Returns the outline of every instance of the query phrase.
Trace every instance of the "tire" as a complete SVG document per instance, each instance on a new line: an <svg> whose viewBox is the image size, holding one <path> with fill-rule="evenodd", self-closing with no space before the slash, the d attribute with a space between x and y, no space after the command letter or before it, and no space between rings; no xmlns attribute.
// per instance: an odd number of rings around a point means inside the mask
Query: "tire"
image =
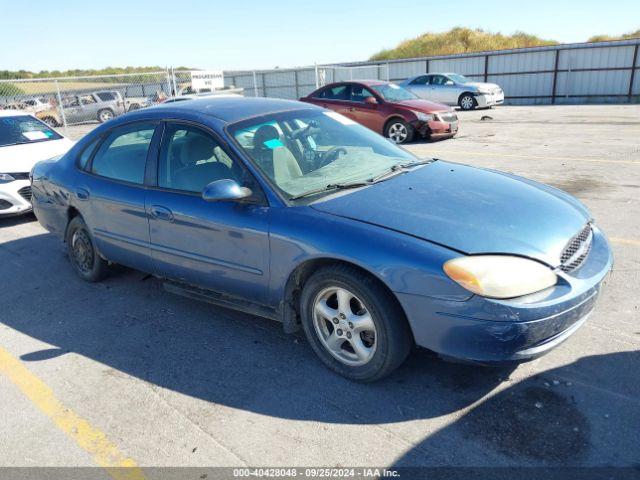
<svg viewBox="0 0 640 480"><path fill-rule="evenodd" d="M83 220L80 216L76 216L70 222L67 229L66 240L69 257L71 263L79 277L88 282L98 282L105 278L108 272L108 264L99 254L96 249L94 240L88 228Z"/></svg>
<svg viewBox="0 0 640 480"><path fill-rule="evenodd" d="M338 265L323 268L312 275L305 284L300 301L301 318L305 334L313 350L327 367L348 379L360 382L372 382L387 376L404 362L413 345L412 335L404 314L396 300L376 279L367 276L353 267Z"/></svg>
<svg viewBox="0 0 640 480"><path fill-rule="evenodd" d="M413 126L401 119L392 119L387 124L385 128L384 135L395 143L398 144L402 144L410 142L413 138L415 132Z"/></svg>
<svg viewBox="0 0 640 480"><path fill-rule="evenodd" d="M98 121L101 123L105 123L105 122L114 118L114 112L110 109L103 109L98 112Z"/></svg>
<svg viewBox="0 0 640 480"><path fill-rule="evenodd" d="M458 103L461 109L467 111L475 109L477 106L477 102L475 98L470 93L466 93L462 95L461 96Z"/></svg>

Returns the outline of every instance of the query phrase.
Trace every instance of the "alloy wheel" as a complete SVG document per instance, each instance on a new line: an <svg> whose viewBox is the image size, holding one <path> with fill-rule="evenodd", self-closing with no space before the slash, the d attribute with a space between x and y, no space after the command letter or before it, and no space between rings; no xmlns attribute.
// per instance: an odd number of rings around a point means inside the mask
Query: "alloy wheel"
<svg viewBox="0 0 640 480"><path fill-rule="evenodd" d="M100 112L100 120L103 122L105 122L113 118L113 114L108 110L104 110Z"/></svg>
<svg viewBox="0 0 640 480"><path fill-rule="evenodd" d="M460 101L462 109L465 110L469 110L473 108L473 98L467 95L465 95Z"/></svg>
<svg viewBox="0 0 640 480"><path fill-rule="evenodd" d="M396 143L402 143L407 139L408 133L407 127L401 123L395 123L390 126L388 131L388 135L391 140Z"/></svg>
<svg viewBox="0 0 640 480"><path fill-rule="evenodd" d="M377 336L375 323L367 307L355 294L341 287L327 287L316 296L314 303L313 314L315 331L323 347L335 358L347 366L361 366L367 364L375 353L377 346Z"/></svg>

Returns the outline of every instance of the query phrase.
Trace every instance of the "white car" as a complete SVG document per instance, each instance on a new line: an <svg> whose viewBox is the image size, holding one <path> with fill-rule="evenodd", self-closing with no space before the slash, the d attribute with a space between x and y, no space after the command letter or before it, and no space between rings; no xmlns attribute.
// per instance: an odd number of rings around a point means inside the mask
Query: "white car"
<svg viewBox="0 0 640 480"><path fill-rule="evenodd" d="M411 77L399 84L422 98L435 102L450 105L457 105L463 110L469 110L504 104L504 92L497 84L480 82L475 82L459 74L453 73L430 73Z"/></svg>
<svg viewBox="0 0 640 480"><path fill-rule="evenodd" d="M27 112L11 110L0 110L0 217L17 215L29 212L32 208L31 203L31 186L29 176L31 170L37 162L64 154L72 147L74 143L57 132L50 127Z"/></svg>

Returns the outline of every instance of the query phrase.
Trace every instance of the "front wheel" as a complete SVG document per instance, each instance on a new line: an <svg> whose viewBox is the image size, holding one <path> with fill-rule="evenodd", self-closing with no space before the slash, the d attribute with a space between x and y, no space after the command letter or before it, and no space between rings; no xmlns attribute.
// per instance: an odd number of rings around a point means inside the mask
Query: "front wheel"
<svg viewBox="0 0 640 480"><path fill-rule="evenodd" d="M402 144L410 142L413 138L414 134L414 130L412 126L408 123L400 119L390 120L385 129L385 136L390 139L397 144Z"/></svg>
<svg viewBox="0 0 640 480"><path fill-rule="evenodd" d="M303 327L308 341L322 362L331 369L343 376L355 381L370 382L383 378L394 370L406 359L413 343L411 333L403 312L394 298L375 280L348 266L336 266L322 269L313 275L306 283L301 296L301 314Z"/></svg>
<svg viewBox="0 0 640 480"><path fill-rule="evenodd" d="M108 264L97 252L93 238L87 226L81 217L77 216L70 221L67 231L66 239L69 257L76 273L84 280L90 282L98 282L106 277L108 270Z"/></svg>
<svg viewBox="0 0 640 480"><path fill-rule="evenodd" d="M466 111L471 110L472 110L477 107L477 102L475 98L470 94L465 94L460 97L459 101L459 105L461 109Z"/></svg>

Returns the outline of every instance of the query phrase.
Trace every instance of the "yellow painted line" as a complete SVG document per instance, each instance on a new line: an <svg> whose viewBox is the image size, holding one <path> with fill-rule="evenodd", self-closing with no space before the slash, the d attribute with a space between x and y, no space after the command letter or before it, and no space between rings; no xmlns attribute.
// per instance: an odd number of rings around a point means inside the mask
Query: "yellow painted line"
<svg viewBox="0 0 640 480"><path fill-rule="evenodd" d="M22 363L0 346L0 372L19 388L28 399L53 421L56 426L75 441L80 447L90 454L97 465L104 468L111 477L117 480L141 480L145 478L142 471L131 458L126 457L115 444L108 439L104 433L90 425L87 421L63 405L56 397L53 391L41 380L26 368Z"/></svg>
<svg viewBox="0 0 640 480"><path fill-rule="evenodd" d="M445 156L445 160L447 155L462 155L488 157L503 157L514 158L531 159L548 160L571 161L585 162L602 163L625 164L640 165L640 161L612 160L592 158L557 157L551 156L542 156L518 154L491 153L487 153L464 151L457 151L449 150L445 151L441 150L429 150L429 153L441 155Z"/></svg>
<svg viewBox="0 0 640 480"><path fill-rule="evenodd" d="M622 238L613 237L609 238L609 240L614 243L627 244L636 246L640 246L640 240L628 239Z"/></svg>

